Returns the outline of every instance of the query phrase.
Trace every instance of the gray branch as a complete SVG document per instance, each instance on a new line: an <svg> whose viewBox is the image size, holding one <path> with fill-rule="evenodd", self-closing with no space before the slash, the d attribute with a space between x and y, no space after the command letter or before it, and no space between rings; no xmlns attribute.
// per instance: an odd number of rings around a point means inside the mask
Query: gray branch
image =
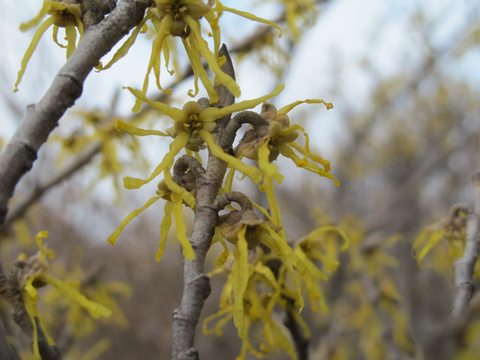
<svg viewBox="0 0 480 360"><path fill-rule="evenodd" d="M105 19L98 24L89 28L76 50L67 62L60 70L47 91L38 103L27 107L24 119L0 157L0 225L4 223L8 209L8 202L12 195L17 184L23 175L31 169L40 148L46 141L49 135L58 124L59 120L64 113L81 95L84 81L103 56L109 52L115 44L135 26L140 22L144 15L145 10L150 4L152 0L124 0Z"/></svg>
<svg viewBox="0 0 480 360"><path fill-rule="evenodd" d="M56 174L42 183L35 186L29 195L22 199L10 212L3 226L0 226L0 233L7 230L9 226L16 220L23 216L27 210L41 198L44 194L76 173L91 161L99 151L101 147L101 142L95 142L81 152L75 160L66 166Z"/></svg>
<svg viewBox="0 0 480 360"><path fill-rule="evenodd" d="M473 279L474 268L480 251L480 172L478 172L471 178L475 187L475 205L474 212L470 214L467 224L467 237L463 257L455 262L455 283L457 289L452 312L452 317L457 317L466 311L473 296L475 291L475 285Z"/></svg>
<svg viewBox="0 0 480 360"><path fill-rule="evenodd" d="M210 293L210 282L208 277L204 272L204 265L205 257L210 245L218 219L218 215L214 203L226 172L226 164L221 160L215 157L210 153L205 174L197 178L196 189L196 201L195 216L190 240L195 251L196 256L193 261L184 260L184 281L182 297L179 307L173 313L173 337L172 360L194 360L199 358L198 352L194 346L195 329L206 299ZM219 145L226 151L231 148L234 136L223 136L230 116L217 120L215 138ZM234 78L234 69L226 47L222 46L220 54L227 56L227 62L223 65L222 70L229 75ZM216 88L220 98L217 106L224 106L234 103L234 98L224 90Z"/></svg>

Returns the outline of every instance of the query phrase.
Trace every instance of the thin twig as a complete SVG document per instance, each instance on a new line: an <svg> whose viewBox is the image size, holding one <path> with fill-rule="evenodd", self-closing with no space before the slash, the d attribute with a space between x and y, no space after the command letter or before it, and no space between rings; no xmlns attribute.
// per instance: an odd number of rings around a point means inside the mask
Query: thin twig
<svg viewBox="0 0 480 360"><path fill-rule="evenodd" d="M310 338L306 336L304 331L293 314L297 311L294 301L290 299L287 300L286 316L284 320L284 324L290 333L295 347L298 358L298 360L307 360L310 358L309 356Z"/></svg>
<svg viewBox="0 0 480 360"><path fill-rule="evenodd" d="M471 177L475 188L475 206L474 210L469 216L467 224L467 236L464 253L462 258L455 262L455 282L457 290L452 311L452 316L457 317L466 311L473 296L475 291L475 285L473 279L474 268L480 251L480 172L478 172Z"/></svg>
<svg viewBox="0 0 480 360"><path fill-rule="evenodd" d="M30 194L26 197L10 211L4 224L0 228L0 232L6 229L16 220L24 215L26 211L42 197L47 192L58 184L69 178L79 170L81 169L91 161L99 151L101 147L101 142L95 142L79 154L75 161L69 164L59 172L43 183L36 186Z"/></svg>

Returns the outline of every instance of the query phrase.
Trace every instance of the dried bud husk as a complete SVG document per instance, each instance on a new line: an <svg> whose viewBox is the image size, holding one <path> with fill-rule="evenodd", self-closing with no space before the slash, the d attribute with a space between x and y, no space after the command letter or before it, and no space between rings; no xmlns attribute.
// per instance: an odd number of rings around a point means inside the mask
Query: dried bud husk
<svg viewBox="0 0 480 360"><path fill-rule="evenodd" d="M260 239L257 235L257 231L262 230L257 226L266 222L257 217L253 210L248 209L243 211L234 210L227 214L220 216L218 227L223 237L232 244L236 244L238 241L238 234L245 225L247 228L245 235L249 249L253 249L258 244Z"/></svg>
<svg viewBox="0 0 480 360"><path fill-rule="evenodd" d="M239 145L236 151L237 154L252 160L258 160L258 150L263 143L268 140L269 130L269 126L260 126L262 127L257 127L246 132Z"/></svg>
<svg viewBox="0 0 480 360"><path fill-rule="evenodd" d="M196 189L196 179L192 171L188 171L183 174L182 175L177 177L180 181L179 185L186 189L189 192L194 192Z"/></svg>
<svg viewBox="0 0 480 360"><path fill-rule="evenodd" d="M278 123L282 128L286 128L290 126L290 124L289 119L287 114L278 114L277 110L275 106L269 103L264 103L262 106L261 112L261 116L270 123Z"/></svg>
<svg viewBox="0 0 480 360"><path fill-rule="evenodd" d="M274 105L265 102L262 106L261 117L268 122L268 126L259 126L246 132L242 140L237 149L237 154L253 160L258 160L258 151L265 141L269 141L269 161L272 162L279 156L278 148L280 144L289 143L295 141L298 136L297 131L289 129L290 125L289 119L286 114L278 114L277 110Z"/></svg>

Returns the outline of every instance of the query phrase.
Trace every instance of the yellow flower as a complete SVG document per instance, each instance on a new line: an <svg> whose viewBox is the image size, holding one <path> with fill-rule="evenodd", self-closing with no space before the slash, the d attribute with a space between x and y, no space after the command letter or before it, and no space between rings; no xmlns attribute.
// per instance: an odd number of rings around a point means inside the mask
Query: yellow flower
<svg viewBox="0 0 480 360"><path fill-rule="evenodd" d="M330 162L311 152L309 144L309 137L301 125L291 125L287 113L296 106L303 103L320 103L325 105L327 109L331 109L333 105L322 100L313 99L308 99L303 101L297 101L278 110L272 105L267 103L263 104L261 116L267 121L265 126L253 129L246 133L237 150L237 155L244 156L251 159L258 160L260 164L270 176L274 176L275 172L269 163L275 160L280 154L291 159L297 166L318 174L319 175L331 179L335 179L330 172ZM305 141L303 147L294 141L298 138L299 132L303 133Z"/></svg>
<svg viewBox="0 0 480 360"><path fill-rule="evenodd" d="M328 110L334 106L320 99L309 99L301 101L297 101L278 110L272 105L267 103L263 104L261 115L265 121L265 125L257 126L245 133L236 151L237 158L246 157L257 161L264 176L264 181L259 188L266 193L267 200L272 214L272 221L276 226L281 226L280 211L276 199L273 178L280 184L284 177L279 173L276 166L272 163L280 154L291 159L297 166L333 180L338 186L338 182L330 172L330 162L311 152L309 142L309 137L301 125L291 125L287 113L295 107L303 103L317 103L324 104ZM226 179L225 191L231 191L235 169L232 169ZM295 142L300 132L304 135L304 146Z"/></svg>
<svg viewBox="0 0 480 360"><path fill-rule="evenodd" d="M170 146L170 150L165 156L162 161L154 170L150 176L145 179L141 179L129 177L124 178L124 186L129 189L136 189L150 182L165 170L171 169L176 155L184 148L194 151L200 150L205 144L213 155L224 161L230 166L248 176L257 184L261 179L261 172L256 168L245 164L233 156L224 152L221 147L217 144L211 132L215 129L215 121L234 112L242 111L254 107L268 99L279 94L283 88L283 85L279 85L272 93L252 100L248 100L221 108L211 107L202 107L199 103L193 102L187 102L182 109L171 107L160 102L153 101L144 96L143 93L132 88L128 88L138 99L147 103L153 108L166 115L175 121L175 126L167 131L174 139ZM158 133L154 130L148 130L137 128L132 126L125 130L135 135L140 133L163 136L163 133Z"/></svg>
<svg viewBox="0 0 480 360"><path fill-rule="evenodd" d="M283 261L274 254L266 252L257 247L254 259L250 265L245 235L246 229L245 226L239 233L237 242L234 251L234 261L223 289L220 300L220 308L218 312L206 318L203 324L203 330L205 334L214 334L221 337L225 325L232 319L242 342L241 352L236 359L243 360L250 354L258 358L265 358L280 349L292 359L297 359L296 353L291 340L283 326L275 321L276 316L274 312L280 309L284 311L293 311L293 315L307 337L310 333L308 327L297 311L299 309L290 309L291 304L290 300L295 300L295 293L289 290L288 270ZM214 327L209 326L215 321ZM276 264L273 268L270 264ZM317 278L318 287L320 283Z"/></svg>
<svg viewBox="0 0 480 360"><path fill-rule="evenodd" d="M42 36L49 27L53 26L53 41L62 48L66 48L66 55L68 59L75 49L77 41L77 30L81 37L84 31L81 16L81 9L80 4L73 4L51 0L44 0L42 8L36 16L31 20L20 25L20 30L25 31L39 24L45 16L50 15L47 19L40 24L32 39L32 40L23 57L21 63L21 67L18 73L14 87L14 91L18 91L18 85L20 84L28 63L36 48ZM60 27L65 29L65 37L67 41L67 45L61 44L58 40L58 30Z"/></svg>
<svg viewBox="0 0 480 360"><path fill-rule="evenodd" d="M46 331L40 319L40 314L37 307L39 299L37 288L48 284L53 286L56 290L73 303L83 308L94 318L107 317L111 316L111 310L104 306L87 298L79 292L77 288L64 281L60 280L48 273L49 267L49 261L53 259L55 254L44 242L44 239L48 237L48 231L40 231L35 238L39 250L36 254L29 258L24 260L25 264L22 269L18 283L20 287L26 311L32 324L33 330L33 347L35 360L41 360L38 342L38 325L41 328L49 344L53 344L53 341Z"/></svg>
<svg viewBox="0 0 480 360"><path fill-rule="evenodd" d="M156 260L159 261L163 254L168 236L168 232L172 223L172 216L175 221L176 227L176 235L182 247L185 258L189 260L194 260L195 256L192 246L188 238L185 223L183 217L183 203L193 209L195 206L195 200L193 195L185 189L178 185L172 178L168 171L164 171L164 181L158 184L157 195L151 198L141 207L133 211L122 221L117 229L111 234L107 240L110 244L114 245L124 228L137 216L160 199L166 200L164 208L164 216L160 228L160 239L158 249L156 255Z"/></svg>
<svg viewBox="0 0 480 360"><path fill-rule="evenodd" d="M252 299L263 296L257 292L263 287L251 286L250 282L255 278L254 274L255 270L263 269L261 275L267 278L276 289L281 289L282 298L288 298L290 305L301 311L304 306L303 292L307 295L313 310L328 311L321 285L337 269L339 252L335 237L333 245L323 244L324 234L332 232L338 233L346 240L341 250L345 249L348 244L345 234L340 230L331 226L318 229L305 237L296 248L292 248L287 241L284 232L272 223L274 219L264 210L240 193L228 193L216 199L219 209L225 207L232 201L240 204L240 210L234 210L220 217L214 241L222 242L221 238L235 245L233 252L234 259L222 299L220 312L214 318L225 316L233 320L240 337L244 340L245 351L253 352L253 348L249 342L248 332L252 322L259 313L263 313L260 304L253 306ZM228 249L223 241L224 252L220 256L212 275L220 272L228 258ZM277 276L268 276L268 266L261 264L271 264L273 260L278 270ZM262 220L253 212L253 204L266 216L268 220ZM249 262L249 251L257 256L253 266ZM271 317L272 309L261 317L262 321L267 322L267 317ZM267 345L263 349L270 349Z"/></svg>

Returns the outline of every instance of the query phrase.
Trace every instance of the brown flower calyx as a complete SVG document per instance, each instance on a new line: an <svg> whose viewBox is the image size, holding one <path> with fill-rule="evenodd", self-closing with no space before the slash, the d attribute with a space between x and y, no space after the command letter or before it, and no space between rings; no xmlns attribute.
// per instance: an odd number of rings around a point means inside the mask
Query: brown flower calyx
<svg viewBox="0 0 480 360"><path fill-rule="evenodd" d="M48 271L49 267L44 255L38 252L26 260L24 256L15 261L9 276L12 278L17 285L19 289L23 287L29 278L33 280L32 284L35 288L39 288L45 286L46 282L42 280L42 275Z"/></svg>
<svg viewBox="0 0 480 360"><path fill-rule="evenodd" d="M63 0L58 2L64 4L65 8L61 10L55 9L50 9L47 13L53 17L53 24L59 27L65 27L68 25L72 25L77 26L80 18L81 20L82 12L80 4L77 0Z"/></svg>
<svg viewBox="0 0 480 360"><path fill-rule="evenodd" d="M161 20L167 15L171 16L172 20L169 30L170 35L186 38L190 35L190 29L184 20L185 16L189 16L195 20L202 18L205 15L212 9L213 3L211 0L206 4L199 0L197 1L171 0L156 0L151 12Z"/></svg>
<svg viewBox="0 0 480 360"><path fill-rule="evenodd" d="M219 216L219 220L218 227L223 237L232 244L236 244L238 240L238 234L243 227L246 227L245 237L247 241L249 250L255 248L259 242L259 239L257 235L258 225L262 224L266 222L258 218L252 209L242 211L234 210L227 214Z"/></svg>
<svg viewBox="0 0 480 360"><path fill-rule="evenodd" d="M269 222L260 218L255 212L251 203L247 196L240 192L229 192L218 197L215 205L218 210L222 209L233 202L241 206L239 210L235 209L226 214L219 216L218 227L222 236L228 241L233 244L238 243L238 235L241 229L246 227L245 238L247 241L249 251L250 250L256 247L261 241L262 236L266 236L267 232L261 226L265 224L269 224Z"/></svg>
<svg viewBox="0 0 480 360"><path fill-rule="evenodd" d="M278 114L276 107L269 103L263 103L260 115L266 121L265 125L257 126L246 132L244 136L236 150L236 154L257 161L259 148L267 141L270 153L269 158L269 162L276 160L280 153L278 149L282 143L289 143L295 140L298 136L298 132L287 130L290 126L290 122L287 114Z"/></svg>

